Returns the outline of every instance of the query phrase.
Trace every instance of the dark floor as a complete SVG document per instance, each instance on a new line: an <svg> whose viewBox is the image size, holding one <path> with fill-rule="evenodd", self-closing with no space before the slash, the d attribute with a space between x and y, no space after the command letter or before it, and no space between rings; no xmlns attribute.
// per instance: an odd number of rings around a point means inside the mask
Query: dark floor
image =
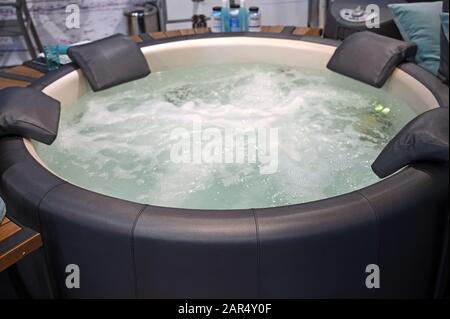
<svg viewBox="0 0 450 319"><path fill-rule="evenodd" d="M6 270L7 271L0 272L0 299L18 299L19 297L13 285L11 280L10 271Z"/></svg>

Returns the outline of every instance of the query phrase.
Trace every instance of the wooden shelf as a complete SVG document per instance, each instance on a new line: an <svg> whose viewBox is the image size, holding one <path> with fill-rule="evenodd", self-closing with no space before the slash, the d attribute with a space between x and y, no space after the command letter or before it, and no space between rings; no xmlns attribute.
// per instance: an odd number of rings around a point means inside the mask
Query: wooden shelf
<svg viewBox="0 0 450 319"><path fill-rule="evenodd" d="M261 28L261 32L266 33L285 33L286 31L290 31L287 33L299 36L321 36L322 30L318 28L300 27L271 26L264 26ZM198 29L188 29L171 31L161 32L155 32L147 34L153 39L157 40L188 35L201 34L209 33L212 31L208 28L200 28ZM133 36L134 41L138 42L142 42L142 39L139 39L139 36Z"/></svg>
<svg viewBox="0 0 450 319"><path fill-rule="evenodd" d="M27 228L18 226L7 218L0 224L0 272L4 271L22 259L29 254L39 249L42 245L41 235Z"/></svg>
<svg viewBox="0 0 450 319"><path fill-rule="evenodd" d="M17 75L25 77L33 78L34 79L38 79L45 75L44 74L44 73L38 71L25 66L17 66L6 70L6 73L11 74Z"/></svg>

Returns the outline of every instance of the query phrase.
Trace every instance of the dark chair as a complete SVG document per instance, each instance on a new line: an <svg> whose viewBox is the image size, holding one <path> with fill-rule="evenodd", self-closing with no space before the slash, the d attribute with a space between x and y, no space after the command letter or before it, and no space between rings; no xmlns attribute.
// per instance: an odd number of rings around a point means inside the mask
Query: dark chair
<svg viewBox="0 0 450 319"><path fill-rule="evenodd" d="M6 20L0 21L0 37L18 37L23 36L28 50L32 58L36 58L37 54L36 51L43 51L42 45L33 22L26 3L26 0L4 1L0 1L0 7L11 7L15 8L16 12L16 20ZM34 40L34 45L32 40L32 39Z"/></svg>

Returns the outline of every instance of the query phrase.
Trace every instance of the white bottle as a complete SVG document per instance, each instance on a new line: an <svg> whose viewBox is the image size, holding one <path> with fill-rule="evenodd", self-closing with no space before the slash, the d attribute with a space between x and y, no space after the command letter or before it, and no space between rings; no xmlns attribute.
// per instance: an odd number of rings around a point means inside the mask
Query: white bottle
<svg viewBox="0 0 450 319"><path fill-rule="evenodd" d="M250 7L249 10L249 18L248 26L249 32L261 32L261 23L262 17L258 7Z"/></svg>
<svg viewBox="0 0 450 319"><path fill-rule="evenodd" d="M213 10L211 17L211 31L214 33L220 33L223 31L222 12L222 7L214 7Z"/></svg>

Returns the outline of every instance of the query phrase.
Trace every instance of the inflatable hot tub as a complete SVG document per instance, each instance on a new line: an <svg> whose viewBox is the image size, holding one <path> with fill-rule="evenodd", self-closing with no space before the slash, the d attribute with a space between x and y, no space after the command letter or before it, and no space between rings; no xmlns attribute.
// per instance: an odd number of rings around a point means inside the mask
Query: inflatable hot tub
<svg viewBox="0 0 450 319"><path fill-rule="evenodd" d="M51 171L35 150L35 143L26 138L11 136L0 138L0 190L10 218L41 233L44 244L42 252L19 265L19 271L35 297L92 298L402 298L433 297L439 279L448 213L448 163L423 160L411 164L373 185L342 195L301 204L278 207L229 210L186 209L154 206L110 197L80 187ZM280 35L239 35L232 36L202 35L161 40L145 41L139 45L152 73L194 65L218 65L230 63L266 63L325 70L338 44L324 40ZM413 63L406 62L398 66L380 90L407 103L418 115L434 109L448 107L448 87ZM63 112L89 92L89 84L83 71L74 64L48 74L32 87L60 102ZM75 289L66 286L67 265L78 265L80 272L80 287ZM366 284L368 265L378 265L380 272L380 288L369 289ZM33 275L38 275L39 280L32 280Z"/></svg>

